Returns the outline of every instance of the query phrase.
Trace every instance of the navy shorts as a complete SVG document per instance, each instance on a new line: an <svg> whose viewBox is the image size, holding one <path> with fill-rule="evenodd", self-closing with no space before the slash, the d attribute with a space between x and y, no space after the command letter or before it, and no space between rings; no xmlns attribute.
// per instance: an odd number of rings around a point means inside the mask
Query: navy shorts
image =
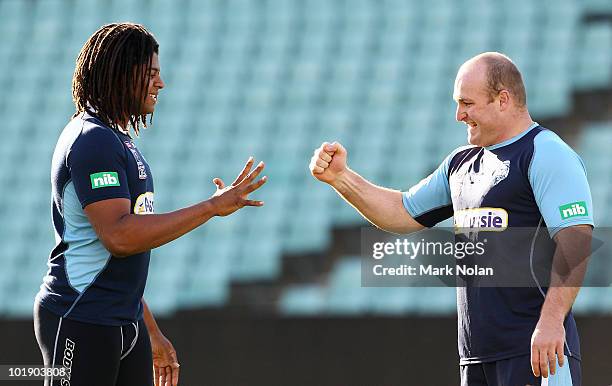
<svg viewBox="0 0 612 386"><path fill-rule="evenodd" d="M80 322L60 317L41 306L36 302L34 309L34 326L37 341L41 350L45 366L64 366L70 373L69 381L56 378L46 378L44 386L118 386L153 385L153 367L150 340L145 324L142 320L135 323L122 326L106 326Z"/></svg>
<svg viewBox="0 0 612 386"><path fill-rule="evenodd" d="M540 377L535 377L532 372L530 355L526 355L487 363L464 365L460 365L461 379L461 386L523 386L527 385L532 386L581 386L581 370L580 361L575 358L565 356L565 365L561 368L557 365L556 374L544 380Z"/></svg>

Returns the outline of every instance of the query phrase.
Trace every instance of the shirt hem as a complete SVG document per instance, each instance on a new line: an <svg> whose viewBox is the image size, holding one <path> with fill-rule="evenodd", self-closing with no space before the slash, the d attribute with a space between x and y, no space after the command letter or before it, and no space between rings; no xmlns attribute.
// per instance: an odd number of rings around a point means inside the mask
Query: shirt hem
<svg viewBox="0 0 612 386"><path fill-rule="evenodd" d="M122 322L114 321L116 322L95 320L87 318L77 317L70 315L63 317L63 313L58 313L57 310L49 306L41 297L38 300L39 305L55 315L59 318L62 317L65 319L67 319L79 322L84 323L95 325L110 326L120 326L129 325L138 321L139 323L143 321L145 315L141 315L137 318L133 320Z"/></svg>
<svg viewBox="0 0 612 386"><path fill-rule="evenodd" d="M479 364L509 359L516 357L527 355L531 355L530 351L522 351L518 352L503 353L491 356L480 357L464 358L460 358L460 365L466 365ZM572 351L571 356L567 349L565 349L565 355L581 361L581 357L580 354Z"/></svg>

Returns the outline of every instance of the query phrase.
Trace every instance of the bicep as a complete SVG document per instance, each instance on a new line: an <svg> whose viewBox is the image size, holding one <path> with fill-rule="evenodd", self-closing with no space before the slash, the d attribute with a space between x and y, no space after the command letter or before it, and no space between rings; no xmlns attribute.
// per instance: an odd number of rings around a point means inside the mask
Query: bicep
<svg viewBox="0 0 612 386"><path fill-rule="evenodd" d="M129 199L121 198L114 198L94 202L85 206L84 212L100 240L107 249L112 252L115 248L116 242L115 238L121 236L116 233L118 229L118 225L123 217L131 213L130 209L131 203Z"/></svg>

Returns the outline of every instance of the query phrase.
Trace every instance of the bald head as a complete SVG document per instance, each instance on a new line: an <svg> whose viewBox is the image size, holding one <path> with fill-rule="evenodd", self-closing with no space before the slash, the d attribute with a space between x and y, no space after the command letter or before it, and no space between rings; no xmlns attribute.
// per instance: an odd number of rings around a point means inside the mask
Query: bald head
<svg viewBox="0 0 612 386"><path fill-rule="evenodd" d="M525 129L533 122L526 107L526 99L525 90L521 75L514 63L507 56L494 52L487 52L472 58L463 64L460 68L456 78L453 97L457 102L456 119L467 124L468 128L468 143L479 146L488 146L505 140Z"/></svg>
<svg viewBox="0 0 612 386"><path fill-rule="evenodd" d="M495 52L487 52L478 55L470 59L463 64L459 71L458 76L468 77L473 76L477 77L482 76L486 90L492 100L503 90L507 90L514 101L516 107L521 108L526 107L526 93L521 73L511 59L501 53Z"/></svg>

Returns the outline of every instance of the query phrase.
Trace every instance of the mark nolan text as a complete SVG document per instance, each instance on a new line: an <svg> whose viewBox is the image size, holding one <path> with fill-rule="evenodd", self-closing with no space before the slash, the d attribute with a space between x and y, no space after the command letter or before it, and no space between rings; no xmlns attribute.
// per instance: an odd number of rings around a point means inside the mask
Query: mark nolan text
<svg viewBox="0 0 612 386"><path fill-rule="evenodd" d="M418 267L406 265L395 266L397 267L385 267L381 265L375 265L373 268L374 275L379 276L451 276L455 275L460 276L494 276L494 269L491 267L480 267L477 265L472 266L462 265L457 265L453 266L449 265L443 266L425 265L421 265Z"/></svg>

